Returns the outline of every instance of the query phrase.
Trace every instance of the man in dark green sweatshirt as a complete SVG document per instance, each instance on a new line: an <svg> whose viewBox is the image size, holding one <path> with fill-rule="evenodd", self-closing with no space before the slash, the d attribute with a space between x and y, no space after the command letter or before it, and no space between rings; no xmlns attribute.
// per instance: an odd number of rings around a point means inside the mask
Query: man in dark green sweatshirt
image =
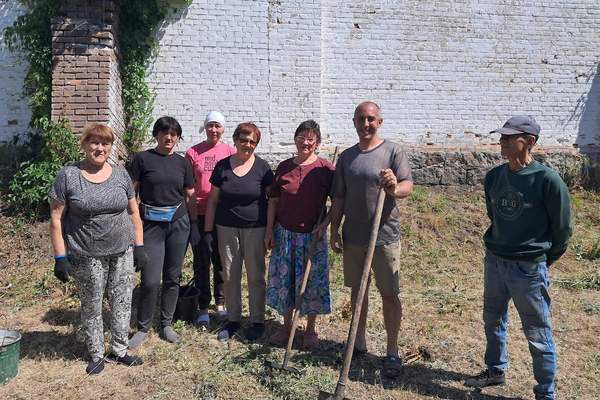
<svg viewBox="0 0 600 400"><path fill-rule="evenodd" d="M509 119L503 127L491 132L500 134L501 155L509 161L487 172L484 185L487 211L491 224L484 236L486 251L484 275L484 304L483 317L487 342L485 357L487 368L480 374L465 380L466 385L480 388L504 383L507 364L506 338L508 321L508 305L511 297L520 316L533 361L533 371L537 384L534 388L535 399L554 399L554 382L556 367L556 356L550 319L549 277L548 269L565 251L572 231L571 224L569 195L565 184L556 172L534 160L530 152L540 135L540 127L531 116L516 116Z"/></svg>

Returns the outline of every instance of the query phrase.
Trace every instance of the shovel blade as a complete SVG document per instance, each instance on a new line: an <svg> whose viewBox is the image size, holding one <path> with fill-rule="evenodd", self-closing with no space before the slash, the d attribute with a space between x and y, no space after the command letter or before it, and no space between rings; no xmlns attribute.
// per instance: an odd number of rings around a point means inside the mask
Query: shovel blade
<svg viewBox="0 0 600 400"><path fill-rule="evenodd" d="M290 365L283 366L283 365L273 361L267 360L269 361L265 361L265 365L269 368L273 370L279 371L283 371L294 374L299 376L303 375L303 372L294 367L288 366Z"/></svg>

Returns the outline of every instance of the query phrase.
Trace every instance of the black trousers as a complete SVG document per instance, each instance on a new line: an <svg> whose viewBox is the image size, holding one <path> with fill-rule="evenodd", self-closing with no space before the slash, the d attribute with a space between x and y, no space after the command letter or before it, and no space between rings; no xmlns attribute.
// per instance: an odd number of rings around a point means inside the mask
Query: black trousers
<svg viewBox="0 0 600 400"><path fill-rule="evenodd" d="M190 222L187 214L173 222L164 222L144 221L144 245L148 255L149 261L141 273L141 291L137 314L137 324L140 331L146 332L150 329L159 290L161 291L160 322L161 328L171 325L178 298L182 265L187 247L190 231Z"/></svg>
<svg viewBox="0 0 600 400"><path fill-rule="evenodd" d="M215 230L213 237L212 247L207 246L202 240L199 245L193 247L193 257L194 281L195 287L200 290L199 303L199 309L205 309L209 307L211 300L210 275L210 267L212 261L213 271L213 293L216 304L224 304L225 300L223 285L223 279L221 274L222 266L218 246L217 235ZM198 216L197 222L201 235L204 235L204 216Z"/></svg>

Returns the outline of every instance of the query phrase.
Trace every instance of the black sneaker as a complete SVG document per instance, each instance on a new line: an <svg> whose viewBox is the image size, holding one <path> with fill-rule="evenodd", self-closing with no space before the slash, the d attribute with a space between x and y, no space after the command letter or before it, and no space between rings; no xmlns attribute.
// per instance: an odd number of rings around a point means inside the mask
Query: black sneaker
<svg viewBox="0 0 600 400"><path fill-rule="evenodd" d="M107 356L107 361L128 366L138 366L143 364L143 362L142 358L128 354L126 353L123 357L119 357L111 353L111 354Z"/></svg>
<svg viewBox="0 0 600 400"><path fill-rule="evenodd" d="M481 388L489 386L501 385L505 383L505 373L502 371L498 372L491 370L487 369L479 374L469 378L465 380L465 385L470 387Z"/></svg>
<svg viewBox="0 0 600 400"><path fill-rule="evenodd" d="M264 323L254 323L246 330L245 335L245 339L249 342L254 342L261 338L264 335L265 331L265 327Z"/></svg>
<svg viewBox="0 0 600 400"><path fill-rule="evenodd" d="M239 330L240 326L240 322L227 322L222 329L218 332L217 337L219 341L224 342L228 342L229 338L233 337L235 333Z"/></svg>
<svg viewBox="0 0 600 400"><path fill-rule="evenodd" d="M103 370L105 365L105 361L103 357L102 359L100 359L95 361L93 360L89 362L87 367L86 368L86 373L90 375L100 374Z"/></svg>

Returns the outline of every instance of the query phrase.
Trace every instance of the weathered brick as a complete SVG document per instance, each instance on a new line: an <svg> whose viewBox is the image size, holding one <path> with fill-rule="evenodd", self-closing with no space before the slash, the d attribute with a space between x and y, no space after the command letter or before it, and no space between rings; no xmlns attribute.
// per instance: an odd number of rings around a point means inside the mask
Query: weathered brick
<svg viewBox="0 0 600 400"><path fill-rule="evenodd" d="M86 72L78 72L76 73L75 78L79 80L95 79L99 78L99 74L97 73L87 72L89 70L85 69L81 70Z"/></svg>
<svg viewBox="0 0 600 400"><path fill-rule="evenodd" d="M84 115L76 115L78 116L73 116L69 117L69 120L73 123L82 122L86 122L88 121L88 117Z"/></svg>
<svg viewBox="0 0 600 400"><path fill-rule="evenodd" d="M98 114L98 110L96 109L92 109L88 107L87 107L83 109L79 109L75 110L75 114L78 115L96 115Z"/></svg>

